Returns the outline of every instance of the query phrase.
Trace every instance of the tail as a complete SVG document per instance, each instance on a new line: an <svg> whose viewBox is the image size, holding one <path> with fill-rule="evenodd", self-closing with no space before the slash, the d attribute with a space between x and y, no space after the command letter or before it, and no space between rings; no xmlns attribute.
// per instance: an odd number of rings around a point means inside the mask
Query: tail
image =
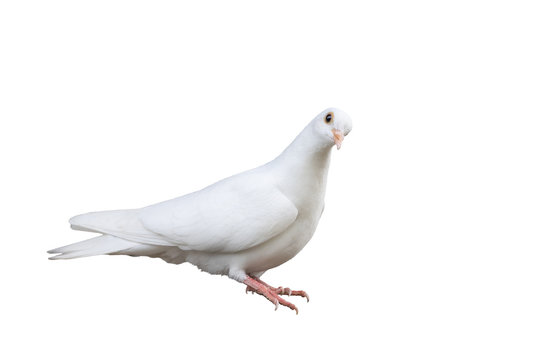
<svg viewBox="0 0 540 360"><path fill-rule="evenodd" d="M141 256L146 256L156 258L160 258L168 263L179 264L185 262L185 253L175 246L160 246L148 244L142 244L122 239L112 235L105 234L100 236L47 251L48 253L57 255L50 257L51 260L66 259L70 259L100 255L118 255Z"/></svg>
<svg viewBox="0 0 540 360"><path fill-rule="evenodd" d="M125 251L137 246L137 244L133 242L121 239L111 235L103 235L89 239L47 251L51 254L59 254L49 258L52 260L63 259L70 259L91 256L116 253L120 251Z"/></svg>

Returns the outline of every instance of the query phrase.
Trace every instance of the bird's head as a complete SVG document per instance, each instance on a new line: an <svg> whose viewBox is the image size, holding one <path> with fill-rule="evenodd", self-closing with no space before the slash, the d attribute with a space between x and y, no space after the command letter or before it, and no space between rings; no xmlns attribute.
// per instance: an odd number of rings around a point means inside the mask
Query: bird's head
<svg viewBox="0 0 540 360"><path fill-rule="evenodd" d="M346 113L339 109L335 108L328 108L319 114L312 122L316 132L323 137L323 141L327 141L330 146L334 144L336 145L337 149L340 149L345 136L352 130L352 122L350 117Z"/></svg>

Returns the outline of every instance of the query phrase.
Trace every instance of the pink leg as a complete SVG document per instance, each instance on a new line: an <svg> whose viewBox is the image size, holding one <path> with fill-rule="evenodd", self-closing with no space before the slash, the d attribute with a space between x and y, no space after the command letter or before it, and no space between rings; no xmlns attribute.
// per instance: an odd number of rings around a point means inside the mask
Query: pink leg
<svg viewBox="0 0 540 360"><path fill-rule="evenodd" d="M305 292L301 291L293 291L287 288L283 289L282 287L276 288L272 287L260 280L260 279L248 276L243 283L247 285L246 292L251 291L259 294L265 297L270 301L275 304L276 310L280 304L289 308L296 311L298 315L298 310L296 306L280 297L279 295L285 294L292 295L296 295L306 297L309 302L309 298Z"/></svg>

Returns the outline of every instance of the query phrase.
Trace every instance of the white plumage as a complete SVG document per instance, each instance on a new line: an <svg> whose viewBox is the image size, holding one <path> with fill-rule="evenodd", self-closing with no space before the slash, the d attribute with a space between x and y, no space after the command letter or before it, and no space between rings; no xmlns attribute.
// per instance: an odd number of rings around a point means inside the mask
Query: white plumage
<svg viewBox="0 0 540 360"><path fill-rule="evenodd" d="M196 192L140 209L120 210L89 213L73 217L70 222L73 229L100 233L97 237L49 251L58 254L50 259L67 259L104 254L159 257L168 262L178 264L187 261L210 273L226 275L238 281L246 283L249 289L258 292L273 301L296 309L293 305L276 296L284 293L282 288L272 288L258 279L266 270L278 266L294 257L312 237L324 207L324 197L331 150L334 143L339 148L343 139L353 127L348 115L338 109L330 108L317 115L285 150L282 154L272 161L257 168L229 177ZM269 295L268 290L276 293Z"/></svg>

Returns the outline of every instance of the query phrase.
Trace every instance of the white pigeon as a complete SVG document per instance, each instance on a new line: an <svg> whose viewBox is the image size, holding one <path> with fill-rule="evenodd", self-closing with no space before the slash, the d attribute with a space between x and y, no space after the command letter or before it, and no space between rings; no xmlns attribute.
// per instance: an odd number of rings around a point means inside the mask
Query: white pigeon
<svg viewBox="0 0 540 360"><path fill-rule="evenodd" d="M72 229L102 234L90 239L48 251L56 255L50 259L69 259L103 254L157 257L174 264L188 262L209 273L225 275L247 285L246 291L251 291L262 295L275 304L277 310L279 303L298 312L295 305L283 299L280 295L296 295L309 298L305 291L293 291L288 288L274 288L260 280L261 275L269 269L279 266L294 257L312 238L324 208L324 201L331 150L334 144L340 149L344 137L352 130L352 122L347 114L337 108L329 108L315 117L283 152L274 160L254 169L226 178L198 191L170 200L139 209L94 212L76 216L70 219Z"/></svg>

